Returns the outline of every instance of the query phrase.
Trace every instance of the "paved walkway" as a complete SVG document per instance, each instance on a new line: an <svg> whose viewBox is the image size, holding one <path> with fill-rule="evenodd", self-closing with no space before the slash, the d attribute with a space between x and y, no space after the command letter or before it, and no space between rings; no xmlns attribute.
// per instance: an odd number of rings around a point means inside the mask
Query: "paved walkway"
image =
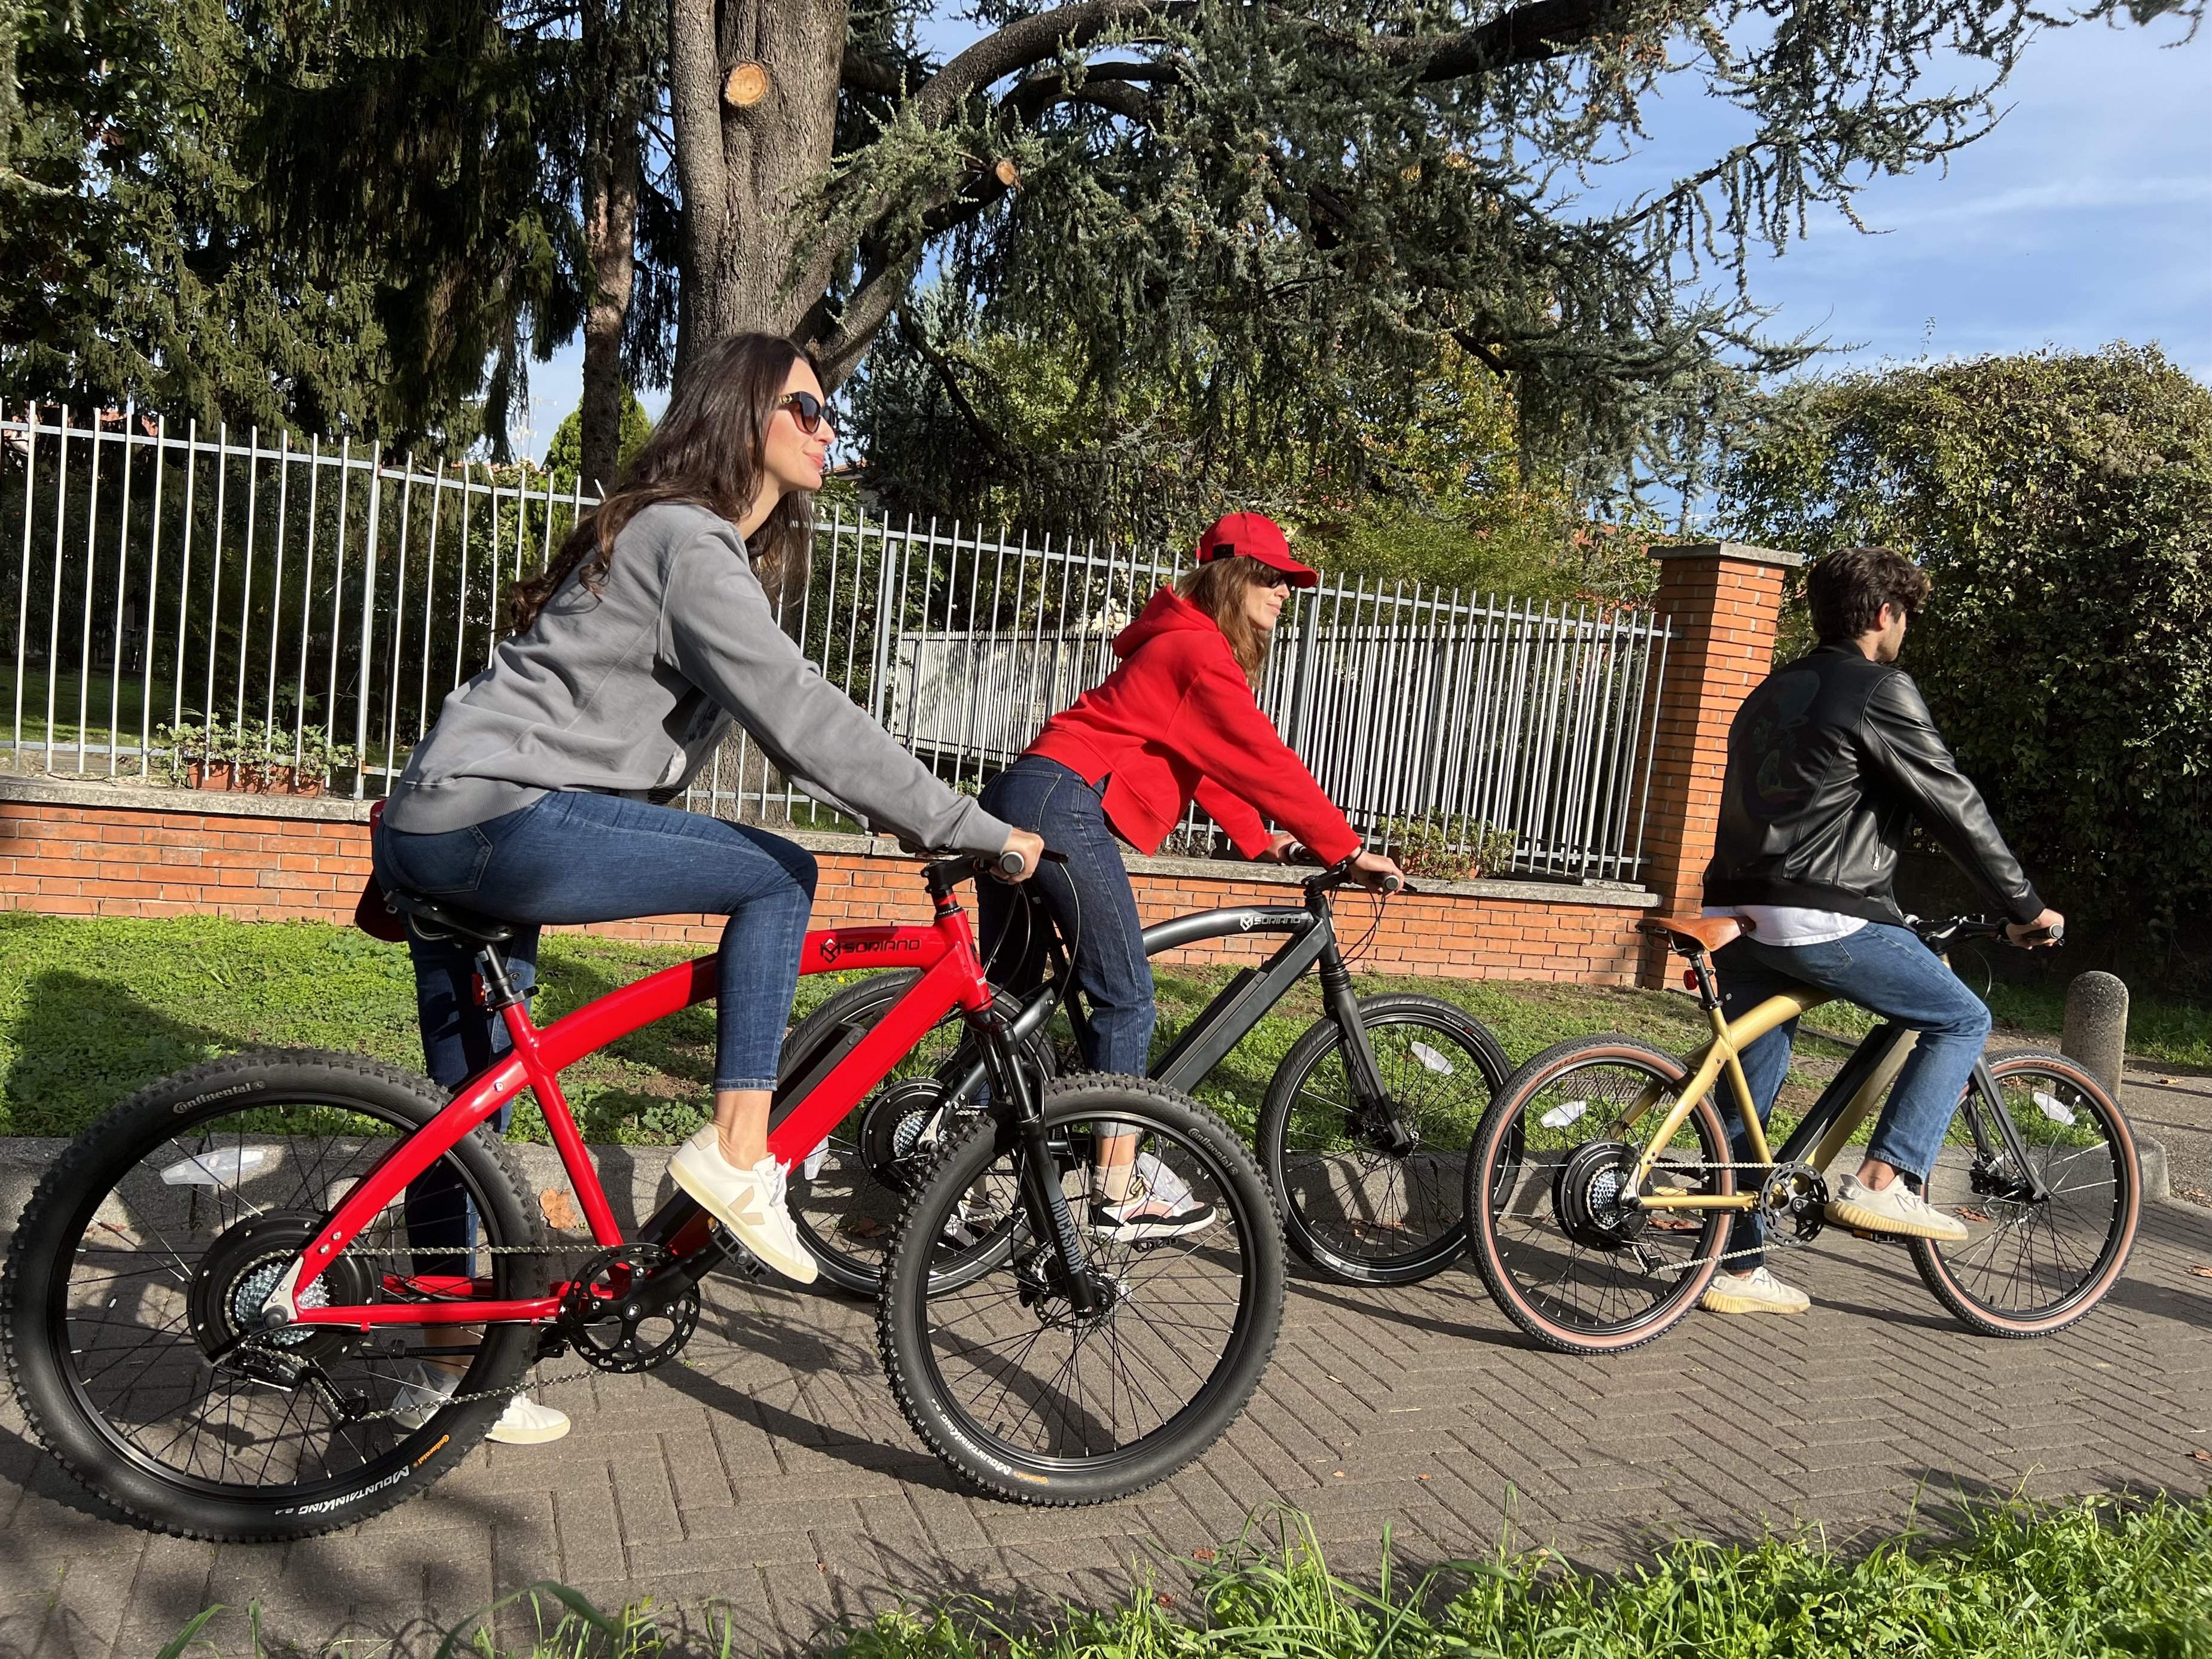
<svg viewBox="0 0 2212 1659"><path fill-rule="evenodd" d="M1234 1537L1249 1510L1280 1500L1307 1510L1340 1567L1371 1570L1387 1525L1402 1559L1419 1562L1491 1551L1504 1535L1601 1568L1676 1533L1748 1536L1764 1524L1817 1520L1838 1541L1965 1495L2205 1489L2212 1473L2212 1209L2177 1201L2149 1207L2127 1278L2086 1325L2050 1341L2008 1345L1974 1339L1935 1308L1901 1250L1832 1235L1789 1267L1818 1303L1806 1321L1762 1322L1750 1358L1741 1325L1696 1314L1654 1347L1606 1363L1534 1352L1510 1331L1465 1267L1410 1290L1377 1293L1298 1282L1274 1365L1247 1417L1206 1460L1151 1494L1100 1510L1035 1512L960 1495L911 1437L879 1380L867 1310L836 1298L721 1285L684 1367L555 1390L578 1432L554 1449L483 1449L428 1497L341 1535L279 1548L220 1547L149 1536L101 1519L25 1440L13 1401L0 1403L0 1655L148 1656L207 1603L261 1604L264 1632L308 1652L345 1638L395 1653L428 1652L438 1631L520 1584L557 1577L611 1607L646 1596L700 1626L723 1609L739 1626L738 1650L785 1651L884 1606L969 1591L1026 1613L1109 1595L1150 1570L1172 1590L1194 1549ZM2131 1076L2130 1104L2212 1137L2212 1079L2145 1098ZM1770 1416L1761 1432L1721 1426L1739 1397L1761 1401ZM243 1613L226 1613L209 1630L228 1652L247 1650Z"/></svg>

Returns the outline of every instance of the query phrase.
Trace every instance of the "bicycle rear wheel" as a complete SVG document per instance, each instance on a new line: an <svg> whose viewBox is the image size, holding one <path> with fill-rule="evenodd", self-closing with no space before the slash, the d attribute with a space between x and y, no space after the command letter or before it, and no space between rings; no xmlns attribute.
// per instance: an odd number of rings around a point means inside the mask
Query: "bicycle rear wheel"
<svg viewBox="0 0 2212 1659"><path fill-rule="evenodd" d="M872 1297L881 1289L884 1266L905 1199L945 1144L957 1139L980 1106L975 1096L957 1087L979 1059L961 1012L956 1009L920 1039L911 1051L789 1172L788 1202L794 1225L825 1279L849 1292ZM794 1027L782 1046L779 1094L799 1089L855 1046L913 987L919 974L898 971L874 975L835 994ZM1021 1045L1020 1054L1040 1083L1054 1074L1050 1046L1037 1036ZM779 1125L799 1101L796 1093L778 1100L771 1121ZM1000 994L997 1011L1010 1022L1021 1010L1012 996ZM973 1232L974 1217L959 1224Z"/></svg>
<svg viewBox="0 0 2212 1659"><path fill-rule="evenodd" d="M256 1051L212 1062L151 1085L88 1129L47 1172L25 1210L0 1285L0 1338L17 1395L34 1434L77 1482L138 1524L199 1539L253 1542L307 1536L352 1524L405 1499L451 1469L499 1418L504 1395L448 1406L408 1424L385 1413L422 1397L406 1392L422 1351L407 1325L362 1332L297 1326L219 1351L253 1322L276 1280L343 1196L397 1144L441 1111L446 1100L424 1079L361 1057L310 1051ZM514 1168L501 1146L480 1129L457 1144L416 1183L413 1224L396 1203L338 1255L304 1299L349 1304L431 1298L410 1283L416 1273L463 1279L487 1271L497 1297L523 1297L526 1256L477 1255L477 1246L532 1244L537 1237ZM457 1394L510 1389L521 1376L537 1339L528 1328L499 1325L483 1332ZM466 1238L464 1200L477 1216L476 1241L418 1255L430 1239Z"/></svg>
<svg viewBox="0 0 2212 1659"><path fill-rule="evenodd" d="M1018 1128L994 1113L947 1150L910 1198L890 1260L878 1324L879 1350L895 1394L914 1429L957 1473L976 1487L1027 1504L1079 1505L1121 1498L1159 1481L1205 1450L1236 1419L1262 1375L1279 1331L1285 1285L1279 1220L1269 1190L1241 1140L1206 1108L1140 1079L1087 1075L1053 1082L1043 1091L1044 1123L1059 1159L1051 1176L1068 1195L1105 1305L1087 1315L1073 1305L1054 1249L1019 1197L1022 1146ZM1117 1243L1087 1226L1091 1125L1106 1121L1138 1133L1155 1191L1170 1177L1212 1214L1200 1231L1152 1243ZM986 1273L939 1273L947 1222L969 1206L1019 1215L1014 1249Z"/></svg>
<svg viewBox="0 0 2212 1659"><path fill-rule="evenodd" d="M2140 1215L2142 1182L2135 1142L2121 1109L2094 1079L2070 1059L2045 1051L2021 1050L1999 1054L1988 1062L1999 1094L1991 1099L1976 1078L1970 1082L1925 1188L1929 1203L1966 1221L1972 1236L1964 1245L1911 1240L1916 1267L1932 1293L1956 1318L1984 1334L2015 1339L2051 1334L2085 1316L2118 1279L2130 1249ZM2027 1160L2023 1170L2002 1133L2000 1118L2009 1118ZM2029 1174L2046 1189L2044 1198L2033 1198Z"/></svg>
<svg viewBox="0 0 2212 1659"><path fill-rule="evenodd" d="M1597 1355L1635 1348L1656 1338L1693 1306L1717 1270L1729 1213L1717 1210L1646 1210L1621 1201L1633 1167L1686 1077L1678 1060L1626 1036L1597 1036L1558 1044L1528 1060L1504 1086L1478 1129L1466 1166L1466 1214L1474 1261L1499 1309L1538 1342L1561 1352ZM1735 1190L1726 1134L1709 1097L1698 1101L1662 1153L1644 1190L1669 1188L1686 1196L1727 1196Z"/></svg>
<svg viewBox="0 0 2212 1659"><path fill-rule="evenodd" d="M1383 1083L1385 1101L1363 1108L1353 1090L1345 1033L1332 1018L1318 1020L1290 1049L1270 1084L1256 1136L1262 1168L1283 1205L1288 1241L1303 1259L1327 1277L1346 1283L1392 1285L1415 1282L1442 1270L1459 1255L1466 1242L1463 1164L1474 1130L1511 1068L1494 1036L1479 1020L1447 1001L1416 995L1384 995L1361 1000L1358 1015Z"/></svg>

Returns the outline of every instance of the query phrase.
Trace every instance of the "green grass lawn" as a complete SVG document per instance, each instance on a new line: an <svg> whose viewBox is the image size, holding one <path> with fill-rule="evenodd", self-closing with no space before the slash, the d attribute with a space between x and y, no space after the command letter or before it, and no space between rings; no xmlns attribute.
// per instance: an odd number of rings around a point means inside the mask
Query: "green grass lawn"
<svg viewBox="0 0 2212 1659"><path fill-rule="evenodd" d="M139 734L143 680L143 673L127 673L118 689L111 674L95 671L89 678L70 672L51 678L54 703L54 743L74 746L79 738L79 696L87 699L82 730L87 744L106 744L110 737L110 698L117 697L116 723L125 745L136 749ZM27 667L22 680L22 742L44 744L47 738L46 711L50 678L43 669ZM12 741L15 731L15 676L11 651L10 660L0 667L0 742ZM167 719L167 709L156 695L156 721Z"/></svg>
<svg viewBox="0 0 2212 1659"><path fill-rule="evenodd" d="M216 919L87 920L0 912L0 1134L71 1134L143 1085L198 1060L250 1045L310 1046L361 1052L419 1069L411 972L404 949L324 923L242 923ZM563 1080L589 1140L658 1144L678 1139L702 1121L713 1064L711 1011L693 1008L572 1067ZM1618 1029L1678 1049L1695 1044L1704 1027L1695 1005L1673 994L1519 982L1361 977L1360 991L1413 990L1451 1000L1490 1025L1516 1063L1567 1036ZM688 954L677 949L568 935L548 939L541 955L541 1023ZM1236 1050L1199 1092L1248 1133L1281 1055L1321 1012L1317 993L1309 979ZM2212 1014L2146 1000L2137 1004L2137 1025L2154 1056L2180 1061L2212 1060ZM1170 969L1160 974L1161 1043L1169 1042L1227 978L1228 969ZM2057 1002L1999 1001L2000 1018L2045 1038L2054 1030ZM1797 1052L1808 1063L1842 1058L1844 1043L1808 1035ZM798 1012L804 1013L849 976L802 980ZM1853 1036L1867 1023L1851 1009L1832 1006L1816 1016L1828 1028ZM515 1133L542 1136L533 1105L524 1103ZM1793 1091L1814 1086L1804 1073L1793 1073Z"/></svg>
<svg viewBox="0 0 2212 1659"><path fill-rule="evenodd" d="M2103 1659L2121 1655L2180 1659L2212 1653L2212 1501L2160 1500L2129 1508L2094 1500L2041 1509L2019 1504L1971 1507L1955 1514L1942 1541L1905 1534L1863 1550L1838 1550L1809 1533L1741 1547L1683 1540L1612 1578L1573 1570L1547 1553L1504 1553L1414 1576L1389 1567L1366 1585L1338 1576L1296 1515L1279 1516L1204 1565L1165 1564L1151 1586L1103 1608L1069 1607L1042 1627L1008 1627L991 1604L970 1596L931 1610L887 1613L832 1635L811 1650L815 1659ZM510 1599L535 1607L543 1637L527 1649L495 1643L481 1614L453 1630L439 1653L493 1659L637 1659L674 1651L735 1656L757 1650L757 1592L733 1586L731 1601L708 1606L685 1640L666 1631L649 1602L607 1613L570 1589L543 1584ZM253 1615L210 1609L164 1653L261 1653L262 1633Z"/></svg>

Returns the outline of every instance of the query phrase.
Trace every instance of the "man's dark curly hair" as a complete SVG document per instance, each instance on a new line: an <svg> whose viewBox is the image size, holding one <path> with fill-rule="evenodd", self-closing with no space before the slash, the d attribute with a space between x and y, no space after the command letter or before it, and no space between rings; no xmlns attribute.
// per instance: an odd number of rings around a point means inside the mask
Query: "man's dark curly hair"
<svg viewBox="0 0 2212 1659"><path fill-rule="evenodd" d="M1881 609L1886 603L1912 617L1925 603L1932 584L1924 572L1901 555L1884 548L1857 546L1831 552L1813 566L1808 578L1808 596L1818 637L1823 645L1850 641L1876 627Z"/></svg>

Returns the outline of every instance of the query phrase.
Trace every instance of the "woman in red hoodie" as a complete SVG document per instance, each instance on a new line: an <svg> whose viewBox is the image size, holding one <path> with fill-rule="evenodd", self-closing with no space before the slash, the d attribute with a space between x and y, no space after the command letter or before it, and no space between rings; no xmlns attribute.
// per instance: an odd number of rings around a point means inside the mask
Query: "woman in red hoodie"
<svg viewBox="0 0 2212 1659"><path fill-rule="evenodd" d="M1291 586L1313 586L1316 573L1291 557L1281 528L1263 515L1243 512L1218 520L1199 540L1196 568L1153 599L1113 645L1122 663L1108 679L1049 721L1024 755L983 789L983 808L1007 823L1035 831L1067 862L1042 866L1030 886L1073 950L1073 975L1088 1013L1078 1024L1086 1064L1097 1072L1143 1075L1155 1021L1154 992L1133 895L1116 839L1146 854L1155 851L1194 799L1248 859L1276 859L1289 844L1302 843L1330 864L1350 857L1370 886L1401 873L1389 859L1362 850L1361 840L1260 709L1255 695L1273 628ZM1211 1214L1168 1190L1131 1190L1136 1136L1107 1134L1102 1124L1091 1221L1124 1241L1172 1236L1208 1225ZM996 977L1019 994L1034 988L1044 973L1044 940L1023 934L1021 902L1012 891L987 882L978 892L983 943ZM1010 935L1019 960L1001 962L993 955ZM1283 827L1271 836L1262 814Z"/></svg>

